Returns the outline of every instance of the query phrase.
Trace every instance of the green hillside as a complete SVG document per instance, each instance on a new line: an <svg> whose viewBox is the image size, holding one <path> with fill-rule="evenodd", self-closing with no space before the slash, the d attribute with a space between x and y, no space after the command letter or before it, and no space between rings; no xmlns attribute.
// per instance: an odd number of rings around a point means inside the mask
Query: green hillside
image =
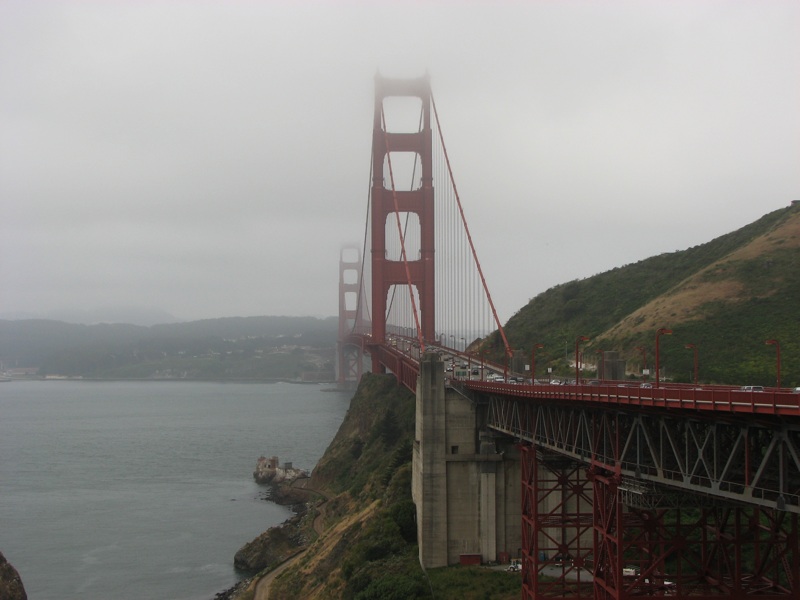
<svg viewBox="0 0 800 600"><path fill-rule="evenodd" d="M655 346L655 332L660 326L674 330L672 335L660 338L661 362L668 377L678 381L692 381L693 353L685 344L697 344L699 360L699 380L712 383L776 385L776 348L763 343L768 339L779 340L781 355L781 386L800 386L800 206L795 205L769 213L751 224L705 244L682 251L664 254L587 278L558 285L535 297L509 320L504 329L512 347L529 355L534 344L545 344L536 354L537 374L544 375L546 366L563 375L574 374L573 359L577 336L588 336L592 341L580 344L587 364L595 364L598 350L615 351L628 360L628 370L638 371L643 354L635 348L645 347L651 369ZM486 342L497 351L499 335Z"/></svg>

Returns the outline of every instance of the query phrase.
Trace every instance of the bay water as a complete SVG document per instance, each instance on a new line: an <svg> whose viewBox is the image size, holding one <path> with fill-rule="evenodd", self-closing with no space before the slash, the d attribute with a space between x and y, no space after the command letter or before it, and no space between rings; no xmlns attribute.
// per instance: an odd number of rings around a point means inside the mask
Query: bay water
<svg viewBox="0 0 800 600"><path fill-rule="evenodd" d="M290 511L265 499L265 489L254 483L252 474L259 456L275 456L297 468L312 469L334 436L348 408L351 393L331 391L329 385L172 382L13 381L0 383L0 552L19 571L30 600L104 599L211 600L243 576L232 568L235 551L265 530L291 517Z"/></svg>

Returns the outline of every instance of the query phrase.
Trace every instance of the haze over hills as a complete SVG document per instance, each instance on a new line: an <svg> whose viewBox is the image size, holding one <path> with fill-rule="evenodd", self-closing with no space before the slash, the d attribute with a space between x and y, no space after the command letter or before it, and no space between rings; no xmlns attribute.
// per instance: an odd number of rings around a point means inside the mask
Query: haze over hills
<svg viewBox="0 0 800 600"><path fill-rule="evenodd" d="M101 307L100 308L68 309L51 310L44 313L0 313L0 320L20 320L43 319L76 324L89 325L104 323L112 324L116 323L129 324L147 327L154 325L182 322L184 321L165 311L157 308L135 307Z"/></svg>
<svg viewBox="0 0 800 600"><path fill-rule="evenodd" d="M712 383L776 385L776 347L764 344L767 339L779 341L781 356L781 382L784 387L800 385L800 203L771 212L751 224L697 247L653 257L581 280L558 285L535 297L509 320L505 328L511 346L529 353L534 344L545 344L537 353L536 364L569 374L567 364L574 360L575 340L582 335L592 339L579 345L586 363L593 365L599 360L598 351L617 351L639 373L646 355L652 370L656 330L670 328L673 333L660 339L661 361L667 376L679 381L691 381L693 374L693 352L686 344L698 345L699 380ZM497 347L496 335L490 342Z"/></svg>
<svg viewBox="0 0 800 600"><path fill-rule="evenodd" d="M693 352L685 346L694 343L698 349L698 380L710 383L776 385L776 347L764 344L769 339L780 343L782 386L800 386L800 202L772 212L745 227L695 247L650 258L590 277L558 285L535 297L506 323L505 330L511 346L528 357L534 344L544 344L536 353L537 376L543 377L547 367L562 375L574 374L574 352L577 336L590 337L581 347L589 378L602 351L617 351L627 361L630 374L640 373L645 361L652 370L656 330L663 327L674 332L660 339L661 363L668 378L689 382L693 376ZM40 367L43 373L100 377L148 378L155 377L244 378L299 377L302 372L325 369L332 378L337 326L337 318L289 317L223 318L185 323L163 322L146 326L131 324L111 324L113 313L84 313L107 324L82 325L42 320L0 320L0 361L6 367ZM265 367L264 354L285 346L324 348L323 356L284 364L282 373ZM483 343L502 361L497 333ZM172 317L154 310L148 314L157 320Z"/></svg>
<svg viewBox="0 0 800 600"><path fill-rule="evenodd" d="M37 376L59 376L116 379L146 379L329 380L333 378L335 345L338 333L337 318L318 319L311 317L250 317L213 319L183 323L162 324L145 327L129 324L105 324L85 325L46 320L0 321L0 361L4 369Z"/></svg>

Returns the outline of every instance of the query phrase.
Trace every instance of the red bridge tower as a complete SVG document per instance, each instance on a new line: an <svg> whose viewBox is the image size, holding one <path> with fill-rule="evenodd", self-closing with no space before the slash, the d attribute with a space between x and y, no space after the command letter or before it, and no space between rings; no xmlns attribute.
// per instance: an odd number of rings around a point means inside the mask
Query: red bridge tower
<svg viewBox="0 0 800 600"><path fill-rule="evenodd" d="M387 300L392 286L403 286L404 293L409 293L408 285L415 287L419 298L419 331L415 334L424 341L432 341L435 337L434 214L434 196L432 170L432 138L430 118L431 91L428 75L417 79L393 79L381 77L378 73L375 80L375 104L372 153L371 225L372 273L372 336L374 342L380 344L386 340ZM396 222L400 213L414 213L419 219L420 255L393 261L387 257L386 229L395 226L389 219ZM420 130L408 133L386 131L384 101L387 97L417 97L421 100L422 114ZM392 153L417 153L421 176L420 188L409 190L397 190L392 169ZM373 354L373 371L380 372L384 370Z"/></svg>

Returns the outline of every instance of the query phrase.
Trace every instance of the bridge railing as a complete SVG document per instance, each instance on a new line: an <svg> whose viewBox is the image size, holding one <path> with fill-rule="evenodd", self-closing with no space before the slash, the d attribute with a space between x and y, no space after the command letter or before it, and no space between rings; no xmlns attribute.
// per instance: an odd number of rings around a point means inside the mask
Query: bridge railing
<svg viewBox="0 0 800 600"><path fill-rule="evenodd" d="M552 399L594 403L610 406L629 406L680 409L685 411L745 413L750 414L788 416L800 416L800 394L787 390L746 391L730 386L719 386L698 388L691 386L679 386L641 387L637 384L557 385L548 384L526 385L499 382L465 381L466 386L477 391L495 393L524 398Z"/></svg>

